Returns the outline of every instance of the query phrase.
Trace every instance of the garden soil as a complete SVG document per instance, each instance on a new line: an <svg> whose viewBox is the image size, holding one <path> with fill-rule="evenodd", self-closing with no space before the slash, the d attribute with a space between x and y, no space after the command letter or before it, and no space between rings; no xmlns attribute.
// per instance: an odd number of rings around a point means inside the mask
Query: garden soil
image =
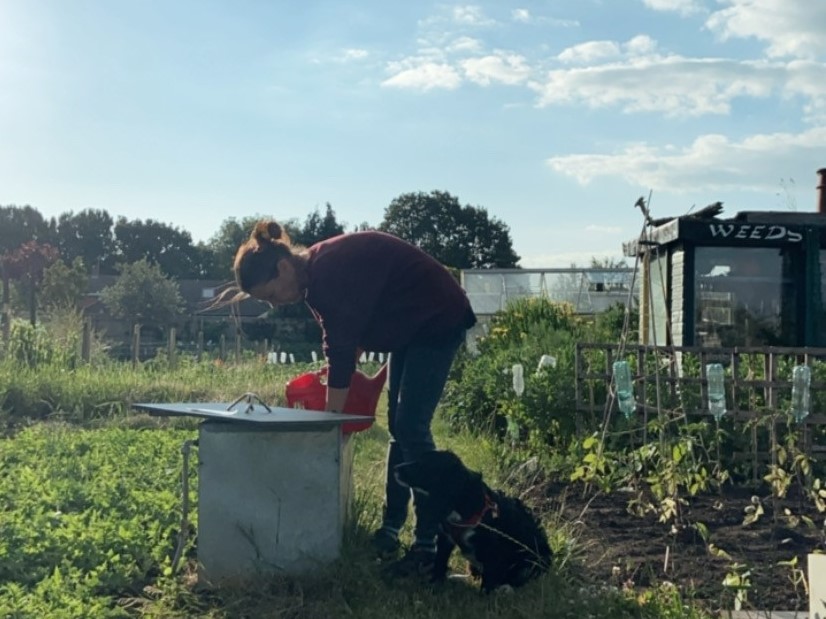
<svg viewBox="0 0 826 619"><path fill-rule="evenodd" d="M808 554L824 551L824 514L819 513L812 502L792 495L774 502L766 489L756 490L729 485L719 492L688 498L677 519L663 524L653 512L639 517L628 510L633 494L628 492L595 493L571 486L546 485L531 492L527 500L546 513L556 514L561 525L572 528L579 543L573 564L584 571L587 578L596 582L641 590L669 581L708 610L734 609L735 588L724 586L724 581L739 573L746 588L742 608L760 610L804 610L808 608L808 593L800 574L805 576ZM753 522L744 525L749 505L753 514L758 510L758 502L764 513Z"/></svg>

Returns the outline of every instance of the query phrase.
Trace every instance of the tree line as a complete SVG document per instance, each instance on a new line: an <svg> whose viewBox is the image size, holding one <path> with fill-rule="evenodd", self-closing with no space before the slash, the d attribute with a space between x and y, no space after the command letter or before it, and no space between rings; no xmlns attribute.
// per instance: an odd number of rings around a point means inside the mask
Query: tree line
<svg viewBox="0 0 826 619"><path fill-rule="evenodd" d="M70 264L79 258L89 273L117 275L121 266L144 259L158 266L165 275L175 278L228 279L234 254L260 216L228 217L208 241L195 243L187 230L151 219L113 218L106 210L89 208L78 212L69 211L47 220L34 206L0 206L0 261L15 262L13 254L27 244L29 253L44 245L52 246L63 263ZM499 219L490 216L484 208L461 204L457 198L446 192L404 194L394 199L385 210L383 220L375 227L364 222L351 230L376 229L392 233L421 247L447 266L456 269L501 267L508 268L517 266L520 257L513 250L509 227ZM339 221L331 205L327 203L323 213L317 208L302 221L291 219L281 221L294 243L307 246L347 231L346 224Z"/></svg>
<svg viewBox="0 0 826 619"><path fill-rule="evenodd" d="M85 288L85 277L91 274L120 275L142 273L152 281L152 272L169 279L231 279L231 267L235 253L261 216L228 217L207 241L194 242L190 233L178 227L151 219L114 218L104 209L85 209L78 212L69 211L48 219L32 206L0 206L0 274L2 278L2 306L8 307L12 285L29 309L31 322L35 323L38 294L48 296L50 303L68 302ZM302 221L294 218L281 221L294 244L308 246L349 231L375 229L396 235L422 248L446 266L455 269L517 267L520 258L514 251L508 226L481 207L461 204L457 198L446 192L434 191L403 194L391 201L377 227L364 223L347 230L347 224L339 221L329 202L322 213L317 207Z"/></svg>

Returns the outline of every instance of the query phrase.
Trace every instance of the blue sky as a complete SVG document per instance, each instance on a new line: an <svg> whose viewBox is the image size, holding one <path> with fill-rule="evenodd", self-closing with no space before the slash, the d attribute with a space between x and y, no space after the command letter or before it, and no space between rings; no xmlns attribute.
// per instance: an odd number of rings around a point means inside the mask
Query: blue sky
<svg viewBox="0 0 826 619"><path fill-rule="evenodd" d="M343 223L378 225L389 202L402 193L442 189L508 223L522 267L563 266L621 254L621 243L639 234L642 220L634 201L650 194L653 217L677 215L721 199L729 216L740 210L814 210L816 170L826 165L826 0L584 0L452 2L372 0L263 1L163 0L0 0L0 205L31 205L48 217L89 208L105 209L114 216L157 220L188 230L196 241L210 238L226 218L258 215L300 220L329 201Z"/></svg>

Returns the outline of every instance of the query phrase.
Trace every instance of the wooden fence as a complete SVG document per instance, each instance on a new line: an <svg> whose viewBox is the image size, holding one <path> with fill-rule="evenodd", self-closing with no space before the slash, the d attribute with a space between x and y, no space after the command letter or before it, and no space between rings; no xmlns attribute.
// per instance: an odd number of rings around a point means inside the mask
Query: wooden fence
<svg viewBox="0 0 826 619"><path fill-rule="evenodd" d="M618 410L612 382L614 361L626 360L632 370L633 387L637 405L636 414L627 424L636 428L643 443L647 440L649 421L655 418L713 419L708 408L707 363L721 363L725 369L726 413L722 420L731 427L743 430L750 438L750 453L738 456L753 459L755 463L769 459L767 436L775 431L775 427L788 422L792 388L792 367L804 363L812 368L810 413L798 425L802 448L810 455L826 452L826 348L763 347L750 348L661 347L637 345L621 346L615 343L578 343L576 349L575 369L577 422L579 428L611 426L622 413Z"/></svg>

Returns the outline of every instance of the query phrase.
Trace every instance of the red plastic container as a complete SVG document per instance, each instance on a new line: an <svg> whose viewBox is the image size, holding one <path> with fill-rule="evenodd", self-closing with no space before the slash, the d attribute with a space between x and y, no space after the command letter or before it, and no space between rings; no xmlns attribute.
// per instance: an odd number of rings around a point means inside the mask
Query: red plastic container
<svg viewBox="0 0 826 619"><path fill-rule="evenodd" d="M387 376L387 366L385 363L374 376L368 376L359 370L355 371L352 377L349 392L342 412L366 416L374 417L378 401ZM286 386L286 393L287 405L292 408L300 407L309 410L324 411L326 403L326 393L327 389L326 380L328 370L326 366L318 370L300 375L290 380ZM341 425L344 433L350 433L362 431L370 427L373 422L347 422Z"/></svg>

